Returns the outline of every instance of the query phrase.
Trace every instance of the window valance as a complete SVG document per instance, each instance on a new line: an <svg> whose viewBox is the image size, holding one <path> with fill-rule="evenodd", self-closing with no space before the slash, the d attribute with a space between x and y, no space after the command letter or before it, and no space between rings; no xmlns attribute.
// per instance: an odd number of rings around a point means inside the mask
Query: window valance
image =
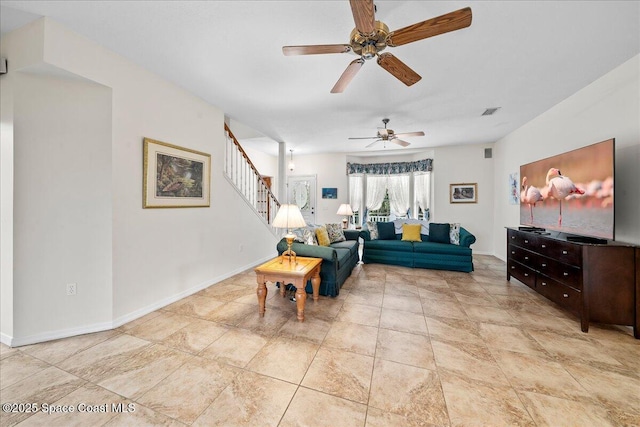
<svg viewBox="0 0 640 427"><path fill-rule="evenodd" d="M375 163L368 164L347 163L347 174L368 174L379 175L400 174L414 172L430 172L433 168L433 159L425 159L412 162Z"/></svg>

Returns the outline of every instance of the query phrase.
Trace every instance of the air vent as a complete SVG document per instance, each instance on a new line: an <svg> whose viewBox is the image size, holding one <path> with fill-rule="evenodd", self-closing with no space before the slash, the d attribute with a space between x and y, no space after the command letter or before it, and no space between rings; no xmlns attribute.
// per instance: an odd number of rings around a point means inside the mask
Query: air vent
<svg viewBox="0 0 640 427"><path fill-rule="evenodd" d="M502 107L495 107L493 108L487 108L482 114L482 116L489 116L494 114Z"/></svg>

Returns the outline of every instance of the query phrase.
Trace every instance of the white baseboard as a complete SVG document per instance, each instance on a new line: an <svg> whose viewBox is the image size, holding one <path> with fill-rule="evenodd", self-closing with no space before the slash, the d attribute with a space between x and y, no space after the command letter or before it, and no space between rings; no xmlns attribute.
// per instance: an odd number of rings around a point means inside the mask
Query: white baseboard
<svg viewBox="0 0 640 427"><path fill-rule="evenodd" d="M166 306L235 275L261 264L275 257L278 254L272 254L257 261L243 266L210 280L205 281L194 286L177 294L164 298L149 305L119 317L109 322L104 322L53 331L44 332L22 337L14 337L4 334L0 334L0 342L11 347L16 347L91 333L99 332L116 328L120 326Z"/></svg>

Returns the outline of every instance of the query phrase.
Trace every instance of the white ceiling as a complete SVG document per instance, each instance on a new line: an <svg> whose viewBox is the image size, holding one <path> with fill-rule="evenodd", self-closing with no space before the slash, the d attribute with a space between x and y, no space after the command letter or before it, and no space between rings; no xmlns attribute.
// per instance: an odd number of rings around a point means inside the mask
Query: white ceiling
<svg viewBox="0 0 640 427"><path fill-rule="evenodd" d="M272 141L283 141L298 154L333 152L380 154L404 154L440 146L495 142L640 52L640 1L376 1L377 17L393 30L468 6L473 10L471 27L394 48L387 49L422 76L419 82L408 88L372 61L367 62L342 95L329 92L348 64L356 57L351 54L340 54L285 57L280 49L285 45L348 43L354 24L348 0L314 1L0 1L0 23L3 34L41 16L47 16L177 84L223 110L227 116L265 135L261 139L248 132L238 138L275 155L278 146ZM397 133L424 130L426 137L406 138L412 145L405 149L387 143L365 150L368 140L350 141L348 137L374 136L383 116L391 119L388 127ZM494 116L481 117L481 113L488 107L502 107Z"/></svg>

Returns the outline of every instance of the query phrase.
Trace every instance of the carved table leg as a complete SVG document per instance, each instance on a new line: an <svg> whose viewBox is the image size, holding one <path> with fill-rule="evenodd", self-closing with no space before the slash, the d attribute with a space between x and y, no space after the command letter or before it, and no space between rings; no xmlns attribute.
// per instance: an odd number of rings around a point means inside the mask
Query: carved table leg
<svg viewBox="0 0 640 427"><path fill-rule="evenodd" d="M265 308L265 304L268 291L267 290L266 283L264 277L259 275L257 279L258 286L256 291L259 305L259 316L264 318Z"/></svg>
<svg viewBox="0 0 640 427"><path fill-rule="evenodd" d="M314 302L317 302L319 298L319 289L321 281L320 276L320 268L317 268L311 280L313 292L313 298Z"/></svg>
<svg viewBox="0 0 640 427"><path fill-rule="evenodd" d="M296 297L297 313L297 317L298 321L303 322L304 320L304 314L305 304L307 296L303 285L297 284L295 296Z"/></svg>
<svg viewBox="0 0 640 427"><path fill-rule="evenodd" d="M283 298L286 296L286 289L287 285L286 282L282 281L281 283L280 281L280 293Z"/></svg>

